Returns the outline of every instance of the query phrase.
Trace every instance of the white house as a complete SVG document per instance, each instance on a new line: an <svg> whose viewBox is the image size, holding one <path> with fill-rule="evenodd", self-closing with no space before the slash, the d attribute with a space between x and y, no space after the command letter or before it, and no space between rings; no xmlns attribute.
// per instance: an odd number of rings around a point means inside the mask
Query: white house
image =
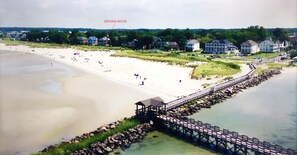
<svg viewBox="0 0 297 155"><path fill-rule="evenodd" d="M261 53L262 52L274 52L279 51L278 45L271 40L264 40L266 41L262 41L259 45Z"/></svg>
<svg viewBox="0 0 297 155"><path fill-rule="evenodd" d="M288 41L279 41L279 40L274 43L277 44L278 49L281 51L285 51L290 45Z"/></svg>
<svg viewBox="0 0 297 155"><path fill-rule="evenodd" d="M248 40L244 42L241 44L241 46L240 53L244 55L251 54L253 54L259 52L259 47L257 43L252 40Z"/></svg>
<svg viewBox="0 0 297 155"><path fill-rule="evenodd" d="M219 54L228 54L232 53L237 54L238 52L238 48L231 42L227 40L214 40L207 42L205 45L205 51L206 53Z"/></svg>
<svg viewBox="0 0 297 155"><path fill-rule="evenodd" d="M196 40L196 39L192 39L188 41L185 46L186 51L195 51L200 50L200 45L199 41Z"/></svg>

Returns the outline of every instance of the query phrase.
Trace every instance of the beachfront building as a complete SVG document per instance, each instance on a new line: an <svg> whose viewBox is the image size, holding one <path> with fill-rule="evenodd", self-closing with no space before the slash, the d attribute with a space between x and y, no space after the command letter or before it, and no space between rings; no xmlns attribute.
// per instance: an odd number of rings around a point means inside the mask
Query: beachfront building
<svg viewBox="0 0 297 155"><path fill-rule="evenodd" d="M231 42L225 39L226 40L213 40L206 43L205 44L205 50L203 50L207 53L218 54L228 54L232 53L234 54L238 53L238 48Z"/></svg>
<svg viewBox="0 0 297 155"><path fill-rule="evenodd" d="M279 50L282 51L286 51L290 45L291 44L287 41L279 41L279 40L274 43L276 43Z"/></svg>
<svg viewBox="0 0 297 155"><path fill-rule="evenodd" d="M266 40L262 41L259 45L261 53L262 52L274 52L279 51L278 45L271 40Z"/></svg>
<svg viewBox="0 0 297 155"><path fill-rule="evenodd" d="M244 55L253 54L259 52L259 47L257 43L252 40L248 40L244 42L241 44L241 46L240 53Z"/></svg>
<svg viewBox="0 0 297 155"><path fill-rule="evenodd" d="M185 46L185 50L188 51L196 51L200 50L200 45L199 41L195 39L192 39L188 41Z"/></svg>
<svg viewBox="0 0 297 155"><path fill-rule="evenodd" d="M93 45L94 46L98 44L98 39L94 36L90 36L88 39L88 43L89 45Z"/></svg>
<svg viewBox="0 0 297 155"><path fill-rule="evenodd" d="M165 51L172 50L178 50L179 49L179 45L175 42L161 42L160 45L160 49L163 50L167 50Z"/></svg>
<svg viewBox="0 0 297 155"><path fill-rule="evenodd" d="M137 39L133 39L132 41L125 43L121 44L121 46L132 48L134 49L137 45L138 41Z"/></svg>
<svg viewBox="0 0 297 155"><path fill-rule="evenodd" d="M81 44L88 44L88 39L85 37L77 37L77 39L80 45Z"/></svg>
<svg viewBox="0 0 297 155"><path fill-rule="evenodd" d="M98 45L103 46L109 46L110 42L110 38L106 37L102 37L104 38L100 38L98 41Z"/></svg>

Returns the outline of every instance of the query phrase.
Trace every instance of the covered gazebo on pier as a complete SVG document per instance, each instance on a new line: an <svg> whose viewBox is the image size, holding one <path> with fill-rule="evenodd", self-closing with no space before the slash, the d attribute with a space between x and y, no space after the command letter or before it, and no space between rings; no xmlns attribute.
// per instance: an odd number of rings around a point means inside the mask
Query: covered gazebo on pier
<svg viewBox="0 0 297 155"><path fill-rule="evenodd" d="M142 121L146 121L153 118L155 116L159 113L165 112L166 110L166 103L165 105L164 100L159 97L156 97L152 98L137 102L136 104L135 102L136 108L136 117Z"/></svg>

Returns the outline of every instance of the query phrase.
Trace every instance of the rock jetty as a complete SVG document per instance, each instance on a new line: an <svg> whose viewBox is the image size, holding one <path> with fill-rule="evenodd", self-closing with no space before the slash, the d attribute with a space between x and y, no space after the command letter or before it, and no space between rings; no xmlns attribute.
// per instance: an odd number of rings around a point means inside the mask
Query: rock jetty
<svg viewBox="0 0 297 155"><path fill-rule="evenodd" d="M133 128L128 129L128 130L121 133L115 134L111 136L110 136L105 140L102 142L98 142L94 144L91 144L91 146L75 152L71 154L74 155L78 155L97 154L107 154L111 152L115 149L121 147L119 148L125 149L129 147L132 143L138 142L144 138L145 138L146 134L151 131L153 130L153 128L150 124L147 123L141 124Z"/></svg>

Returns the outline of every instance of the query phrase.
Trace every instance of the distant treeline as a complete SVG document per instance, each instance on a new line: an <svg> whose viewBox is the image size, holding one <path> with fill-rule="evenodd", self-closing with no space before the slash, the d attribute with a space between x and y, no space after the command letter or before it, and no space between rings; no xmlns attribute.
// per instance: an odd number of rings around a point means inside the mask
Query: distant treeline
<svg viewBox="0 0 297 155"><path fill-rule="evenodd" d="M169 29L171 28L160 30L162 29L138 29L134 30L126 29L104 30L86 29L76 29L54 28L50 29L42 28L35 28L30 30L27 34L25 40L29 41L38 42L60 43L75 44L79 44L77 37L85 37L96 36L97 38L110 37L110 46L120 46L124 43L126 43L135 39L137 40L137 48L144 48L149 49L154 48L158 44L165 41L178 43L182 50L188 39L198 39L202 48L204 48L205 43L211 40L216 39L227 39L232 42L239 47L241 43L247 40L262 41L270 37L274 40L281 40L279 41L289 40L289 33L296 32L297 29L286 29L280 28L270 29L266 29L261 26L251 26L247 28L237 29ZM10 28L16 30L28 30L31 28Z"/></svg>

